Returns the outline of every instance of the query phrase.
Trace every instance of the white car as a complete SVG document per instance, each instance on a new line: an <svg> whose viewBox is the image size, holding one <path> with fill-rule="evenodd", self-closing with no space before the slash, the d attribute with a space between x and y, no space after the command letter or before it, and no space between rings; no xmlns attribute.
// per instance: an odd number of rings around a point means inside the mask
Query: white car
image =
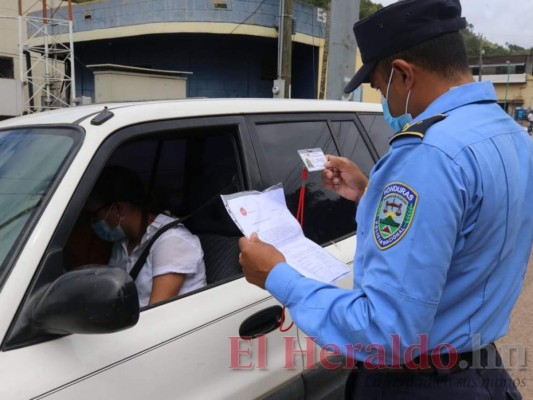
<svg viewBox="0 0 533 400"><path fill-rule="evenodd" d="M347 155L367 173L387 147L386 136L390 132L383 119L380 105L330 101L257 99L203 99L82 106L7 120L0 123L0 377L0 399L172 399L335 398L341 395L346 373L342 368L311 368L322 356L296 327L280 332L281 307L269 293L250 284L243 277L238 262L238 231L225 212L218 195L251 189L262 190L282 181L289 209L296 213L303 164L296 150L321 147L325 153ZM127 166L140 175L148 191L162 198L167 209L177 216L192 215L184 224L201 239L208 283L207 287L140 310L135 284L123 270L105 266L106 249L84 224L84 203L102 168L109 164ZM304 234L350 266L355 252L355 205L321 188L319 173L311 173L307 182ZM340 284L351 285L349 277ZM291 322L288 314L284 326Z"/></svg>

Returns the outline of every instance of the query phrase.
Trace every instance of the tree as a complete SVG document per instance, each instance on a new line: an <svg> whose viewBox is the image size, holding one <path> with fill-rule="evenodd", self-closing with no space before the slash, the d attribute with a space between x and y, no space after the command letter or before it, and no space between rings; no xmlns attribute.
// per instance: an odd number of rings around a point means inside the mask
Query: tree
<svg viewBox="0 0 533 400"><path fill-rule="evenodd" d="M484 56L496 56L519 55L527 55L533 48L529 50L520 46L509 43L505 43L505 47L482 38L482 36L474 32L474 27L470 22L462 32L468 58L475 58L479 56L480 46L484 52ZM481 40L481 46L479 45Z"/></svg>
<svg viewBox="0 0 533 400"><path fill-rule="evenodd" d="M365 18L370 15L382 8L383 8L382 4L378 3L372 3L372 1L368 0L361 0L360 7L360 15L359 19L361 19Z"/></svg>
<svg viewBox="0 0 533 400"><path fill-rule="evenodd" d="M527 49L520 46L508 43L504 46L494 43L482 38L480 35L475 33L473 24L468 23L466 28L462 31L468 58L474 58L479 56L480 46L484 51L484 56L491 56L516 55L527 55L528 53L533 53L533 47ZM383 8L382 4L378 3L374 3L370 0L361 0L360 5L360 20ZM302 2L310 4L329 10L330 0L301 0Z"/></svg>
<svg viewBox="0 0 533 400"><path fill-rule="evenodd" d="M370 0L361 0L360 5L360 15L359 19L362 19L366 17L375 12L383 7L380 3L374 3ZM315 6L329 10L330 6L330 0L302 0L302 2L314 5Z"/></svg>

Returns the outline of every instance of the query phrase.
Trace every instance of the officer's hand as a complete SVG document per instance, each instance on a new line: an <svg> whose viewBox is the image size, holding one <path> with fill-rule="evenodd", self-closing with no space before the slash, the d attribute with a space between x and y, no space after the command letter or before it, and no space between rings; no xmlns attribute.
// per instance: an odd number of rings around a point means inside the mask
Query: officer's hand
<svg viewBox="0 0 533 400"><path fill-rule="evenodd" d="M328 161L324 164L326 168L322 173L322 180L324 187L335 192L348 200L357 201L361 198L368 183L368 179L361 171L357 165L347 158L328 155L326 157Z"/></svg>
<svg viewBox="0 0 533 400"><path fill-rule="evenodd" d="M271 270L280 262L285 262L285 258L281 252L271 245L261 241L254 231L249 238L244 237L240 238L239 245L241 252L239 256L239 262L242 268L247 281L264 289L266 279Z"/></svg>

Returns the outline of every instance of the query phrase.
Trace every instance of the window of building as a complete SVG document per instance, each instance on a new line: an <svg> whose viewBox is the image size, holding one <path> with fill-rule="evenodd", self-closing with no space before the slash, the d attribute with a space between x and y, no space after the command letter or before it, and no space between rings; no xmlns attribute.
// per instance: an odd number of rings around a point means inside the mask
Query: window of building
<svg viewBox="0 0 533 400"><path fill-rule="evenodd" d="M0 56L0 78L7 79L14 79L14 63L13 58Z"/></svg>

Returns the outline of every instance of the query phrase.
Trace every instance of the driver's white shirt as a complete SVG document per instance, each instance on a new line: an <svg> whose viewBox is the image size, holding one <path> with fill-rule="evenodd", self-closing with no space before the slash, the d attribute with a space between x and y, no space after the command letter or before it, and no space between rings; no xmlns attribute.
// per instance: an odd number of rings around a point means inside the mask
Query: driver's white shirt
<svg viewBox="0 0 533 400"><path fill-rule="evenodd" d="M186 278L180 290L179 295L206 286L205 267L203 259L203 253L199 239L181 224L166 231L153 243L146 261L139 274L136 281L140 307L148 305L152 288L153 277L169 273L176 273L185 274ZM129 255L127 249L128 238L124 239L115 243L113 246L109 264L124 269L129 273L142 253L144 246L157 231L161 227L176 219L160 213L149 226L140 242Z"/></svg>

